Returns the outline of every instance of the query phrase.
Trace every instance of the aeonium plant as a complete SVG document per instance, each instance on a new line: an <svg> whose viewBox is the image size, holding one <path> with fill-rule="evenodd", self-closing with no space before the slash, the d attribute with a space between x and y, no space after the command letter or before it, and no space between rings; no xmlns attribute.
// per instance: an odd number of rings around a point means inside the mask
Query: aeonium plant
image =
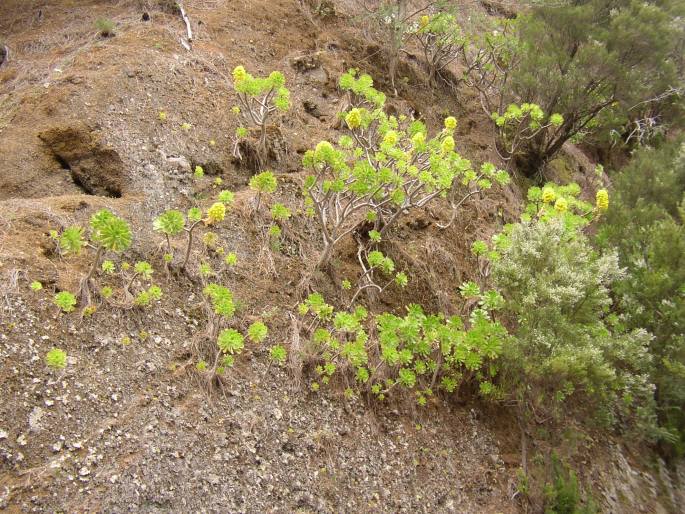
<svg viewBox="0 0 685 514"><path fill-rule="evenodd" d="M85 245L95 250L95 255L86 275L81 281L79 297L82 304L88 306L91 300L90 288L91 282L103 256L107 252L120 253L128 249L131 245L132 237L130 226L126 221L106 209L102 209L91 216L89 223L90 227L89 241L87 242L83 239L84 229L77 226L67 227L57 239L61 250L65 254L79 254Z"/></svg>
<svg viewBox="0 0 685 514"><path fill-rule="evenodd" d="M271 116L278 111L285 112L290 108L290 92L285 86L285 78L281 72L273 71L266 77L255 77L246 71L243 66L238 66L232 72L234 89L237 94L239 105L233 108L233 112L241 117L244 124L258 128L260 134L258 152L260 163L264 163L266 156L266 145L267 123ZM236 131L236 143L234 147L234 157L241 158L237 141L248 136L248 129L241 125Z"/></svg>
<svg viewBox="0 0 685 514"><path fill-rule="evenodd" d="M153 223L153 229L164 234L167 251L164 256L165 263L172 264L174 259L174 251L171 242L171 238L179 235L184 232L187 234L186 246L180 270L186 270L190 257L194 239L194 231L201 222L210 227L224 220L228 209L234 200L234 194L229 191L220 191L216 200L207 210L204 216L202 210L197 207L190 208L185 215L181 212L173 209L166 211L156 218Z"/></svg>
<svg viewBox="0 0 685 514"><path fill-rule="evenodd" d="M510 180L508 174L490 164L482 165L479 172L474 171L470 162L456 151L454 133L458 122L454 117L446 117L442 131L429 138L427 127L420 121L410 121L405 117L388 116L383 109L385 97L375 90L368 75L356 76L356 72L351 71L341 77L340 87L350 93L352 109L340 115L350 131L335 144L324 140L305 153L303 163L311 172L304 184L305 204L308 214L317 218L325 246L316 267L328 264L334 246L344 237L355 229L360 218L365 218L383 238L403 213L414 208L420 208L437 198L449 198L455 212L465 199L490 188L494 183L505 184Z"/></svg>

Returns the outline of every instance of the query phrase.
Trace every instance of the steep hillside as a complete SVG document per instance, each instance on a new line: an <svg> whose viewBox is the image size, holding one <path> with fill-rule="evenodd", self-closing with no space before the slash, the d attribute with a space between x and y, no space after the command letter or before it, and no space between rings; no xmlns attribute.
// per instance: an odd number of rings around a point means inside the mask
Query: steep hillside
<svg viewBox="0 0 685 514"><path fill-rule="evenodd" d="M496 513L535 509L521 502L517 488L522 449L517 420L504 406L436 394L421 408L414 399L397 397L381 404L344 396L345 382L312 391L316 363L302 360L297 304L308 290L320 291L331 305L345 305L351 296L338 285L356 272L357 245L348 237L328 272L307 273L323 246L311 220L297 214L286 227L278 250L269 243L267 212L254 212L249 181L257 169L233 156L233 136L239 124L230 109L237 103L230 72L237 64L260 76L277 69L284 74L293 107L270 132L273 170L280 186L272 198L299 214L302 210L303 154L322 140L339 139L337 113L346 106L337 78L351 66L373 75L392 112L424 120L431 131L439 130L446 115L457 116L456 147L472 162L497 161L490 127L472 91L428 87L417 48L409 47L400 64L397 96L386 79L384 39L357 1L315 2L288 0L185 0L193 32L192 49L185 49L186 28L172 1L4 0L0 17L0 37L12 51L0 73L0 508L12 512L196 512L453 512ZM406 303L420 303L427 312L461 313L466 305L456 293L460 284L479 274L477 259L468 251L476 239L489 237L518 216L523 194L514 183L464 204L455 223L443 230L438 225L450 220L446 201L404 214L383 251L413 277L405 289L396 288L366 304L370 311L403 313ZM215 269L215 279L231 289L239 309L230 326L242 331L259 319L269 326L269 343L250 343L222 379L208 378L196 367L207 321L198 266L223 259L210 245L192 255L188 274L167 270L164 238L153 230L153 220L165 210L210 206L219 189L235 191L235 203L215 231L224 250L237 253L237 266ZM150 261L164 296L146 309L99 300L92 315L61 314L51 298L59 291L77 291L93 255L63 256L49 232L77 224L86 227L91 214L106 207L132 224L133 244L123 257L127 262ZM526 434L529 457L557 446L607 512L675 512L685 499L668 472L644 457L643 448L591 436L572 427L557 438L541 432ZM67 351L68 365L61 371L46 368L43 357L54 346ZM581 182L590 163L566 157L559 164ZM290 354L288 365L278 366L269 359L269 347L282 343ZM115 22L114 37L102 37L94 23L101 17ZM469 3L463 7L485 13L493 10ZM202 180L192 177L197 165L205 171ZM29 289L33 280L43 283L41 292ZM176 253L184 251L181 240L173 242Z"/></svg>

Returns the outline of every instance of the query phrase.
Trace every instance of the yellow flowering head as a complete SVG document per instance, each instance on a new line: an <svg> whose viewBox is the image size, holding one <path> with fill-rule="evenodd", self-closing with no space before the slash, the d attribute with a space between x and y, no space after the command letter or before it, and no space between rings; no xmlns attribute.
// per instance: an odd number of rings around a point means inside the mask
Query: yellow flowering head
<svg viewBox="0 0 685 514"><path fill-rule="evenodd" d="M542 189L542 198L543 202L549 204L553 203L556 199L556 195L553 189L546 187Z"/></svg>
<svg viewBox="0 0 685 514"><path fill-rule="evenodd" d="M444 119L444 127L448 130L453 131L457 126L457 121L455 117L450 116Z"/></svg>
<svg viewBox="0 0 685 514"><path fill-rule="evenodd" d="M419 131L420 132L418 132L412 136L412 143L414 147L422 145L425 141L425 135L424 133Z"/></svg>
<svg viewBox="0 0 685 514"><path fill-rule="evenodd" d="M358 128L361 124L362 118L360 109L356 108L352 108L349 112L345 117L345 120L349 128L352 129Z"/></svg>
<svg viewBox="0 0 685 514"><path fill-rule="evenodd" d="M555 203L554 205L554 209L559 213L563 213L567 211L568 209L568 205L567 201L563 198L558 198Z"/></svg>
<svg viewBox="0 0 685 514"><path fill-rule="evenodd" d="M314 154L317 160L330 163L335 156L335 151L331 143L327 141L322 141L317 144Z"/></svg>
<svg viewBox="0 0 685 514"><path fill-rule="evenodd" d="M164 111L160 111L159 114L159 120L163 122L166 121L167 117L167 113Z"/></svg>
<svg viewBox="0 0 685 514"><path fill-rule="evenodd" d="M420 28L425 28L428 24L430 20L430 17L427 15L422 15L420 19Z"/></svg>
<svg viewBox="0 0 685 514"><path fill-rule="evenodd" d="M224 203L220 202L216 202L209 208L207 212L208 222L210 224L222 221L224 220L226 212L226 208Z"/></svg>
<svg viewBox="0 0 685 514"><path fill-rule="evenodd" d="M598 210L602 211L606 211L609 206L609 198L608 193L606 189L602 189L597 191L596 196L596 206Z"/></svg>
<svg viewBox="0 0 685 514"><path fill-rule="evenodd" d="M383 143L390 146L394 146L398 141L398 133L392 130L389 130L385 135L383 141Z"/></svg>
<svg viewBox="0 0 685 514"><path fill-rule="evenodd" d="M234 81L239 82L243 80L247 77L247 73L244 67L242 66L236 66L233 71L232 74Z"/></svg>
<svg viewBox="0 0 685 514"><path fill-rule="evenodd" d="M443 140L441 144L441 149L444 154L448 153L454 150L455 146L454 138L450 136L446 136Z"/></svg>

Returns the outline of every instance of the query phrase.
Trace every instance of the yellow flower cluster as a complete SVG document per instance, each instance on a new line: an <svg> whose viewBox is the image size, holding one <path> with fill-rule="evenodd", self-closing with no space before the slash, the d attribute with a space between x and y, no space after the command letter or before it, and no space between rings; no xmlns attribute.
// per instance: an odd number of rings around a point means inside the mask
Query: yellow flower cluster
<svg viewBox="0 0 685 514"><path fill-rule="evenodd" d="M550 204L556 200L556 195L553 189L549 188L543 188L542 193L542 199L544 203L549 204Z"/></svg>
<svg viewBox="0 0 685 514"><path fill-rule="evenodd" d="M208 220L208 224L219 222L224 220L226 212L226 208L223 202L216 202L208 209L207 214Z"/></svg>
<svg viewBox="0 0 685 514"><path fill-rule="evenodd" d="M362 119L361 112L358 108L354 108L346 115L345 120L349 128L352 129L358 128L361 124Z"/></svg>
<svg viewBox="0 0 685 514"><path fill-rule="evenodd" d="M451 131L455 129L456 129L457 123L457 122L456 118L450 116L446 118L445 117L444 124L445 128Z"/></svg>
<svg viewBox="0 0 685 514"><path fill-rule="evenodd" d="M412 136L412 143L414 146L418 146L422 145L425 141L425 134L422 132L418 132Z"/></svg>
<svg viewBox="0 0 685 514"><path fill-rule="evenodd" d="M443 140L441 144L441 149L443 153L448 153L454 150L455 146L455 144L454 139L450 136L446 136Z"/></svg>
<svg viewBox="0 0 685 514"><path fill-rule="evenodd" d="M247 76L247 72L243 66L239 66L235 67L232 73L233 77L233 79L237 82L244 80Z"/></svg>
<svg viewBox="0 0 685 514"><path fill-rule="evenodd" d="M567 201L563 198L558 198L555 203L554 205L554 209L559 213L563 213L567 211L568 209L568 205Z"/></svg>
<svg viewBox="0 0 685 514"><path fill-rule="evenodd" d="M383 143L388 145L390 146L394 146L398 141L398 135L396 131L390 130L385 135L383 141Z"/></svg>
<svg viewBox="0 0 685 514"><path fill-rule="evenodd" d="M598 210L602 211L606 211L609 206L609 198L608 193L606 189L602 189L597 191L596 196L596 206Z"/></svg>

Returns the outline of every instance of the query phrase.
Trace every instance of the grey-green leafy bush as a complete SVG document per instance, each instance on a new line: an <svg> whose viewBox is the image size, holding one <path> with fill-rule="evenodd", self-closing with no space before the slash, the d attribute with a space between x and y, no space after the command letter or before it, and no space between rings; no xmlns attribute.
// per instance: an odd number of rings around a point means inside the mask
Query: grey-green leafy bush
<svg viewBox="0 0 685 514"><path fill-rule="evenodd" d="M503 386L518 403L524 416L535 412L539 418L545 414L559 418L571 412L587 415L607 425L622 419L636 419L639 423L649 423L652 388L648 373L651 359L647 350L651 337L645 330L626 331L615 325L609 315L612 307L611 285L623 276L615 253L596 254L577 224L564 222L566 216L577 216L566 211L553 211L555 216L509 226L498 242L500 257L491 262L493 282L505 299L504 314L510 316L517 325L503 353Z"/></svg>

